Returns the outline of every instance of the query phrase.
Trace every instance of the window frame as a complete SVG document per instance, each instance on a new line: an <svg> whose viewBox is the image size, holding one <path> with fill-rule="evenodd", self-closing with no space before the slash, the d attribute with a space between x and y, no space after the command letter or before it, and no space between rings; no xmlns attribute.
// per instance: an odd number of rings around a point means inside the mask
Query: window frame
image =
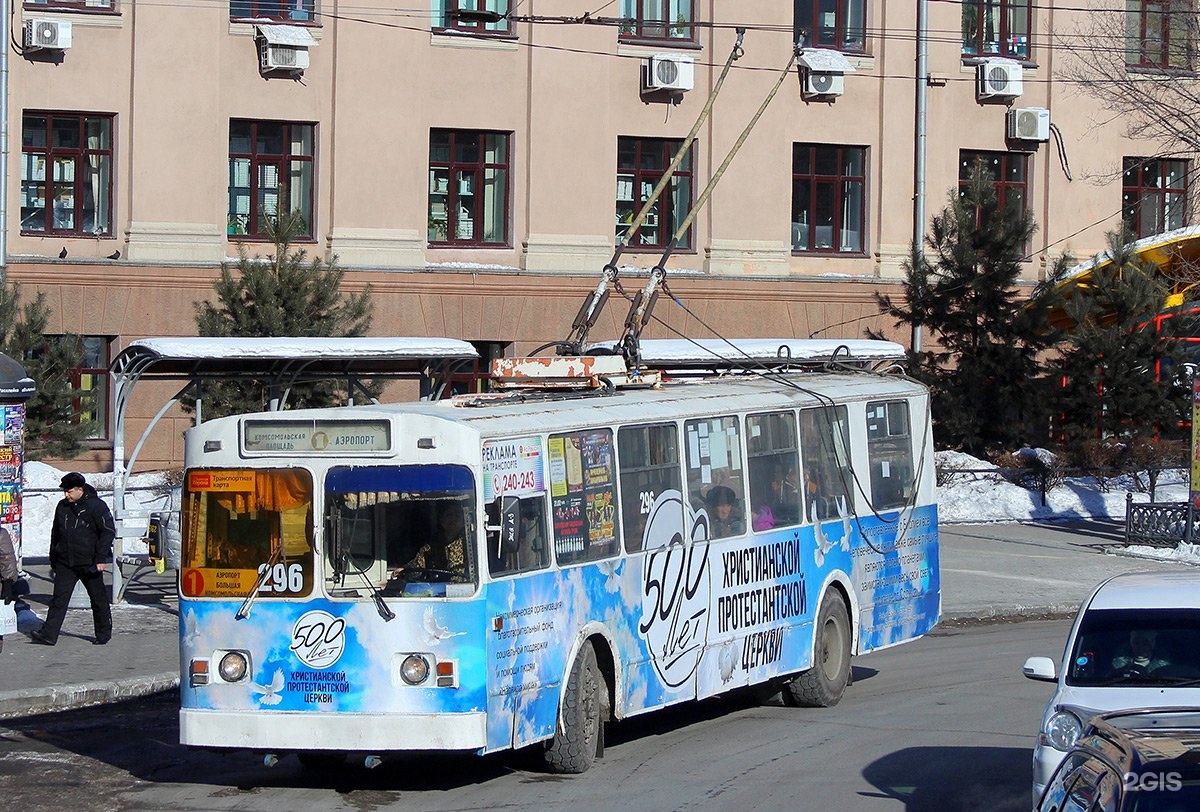
<svg viewBox="0 0 1200 812"><path fill-rule="evenodd" d="M681 46L698 45L695 0L623 0L618 8L621 19L632 21L632 25L624 22L619 26L618 41L634 43L672 44ZM667 14L676 17L676 22L668 25L666 20L647 23L646 6L650 2L666 4ZM679 11L683 5L687 7L687 21L679 22ZM671 31L677 31L682 28L687 28L686 35L672 35Z"/></svg>
<svg viewBox="0 0 1200 812"><path fill-rule="evenodd" d="M848 53L867 53L866 32L867 0L835 0L833 28L821 25L821 17L830 13L820 0L794 0L794 42L803 42L804 47L826 48ZM848 30L855 15L858 19L858 40L850 37ZM829 39L816 35L820 31L833 31Z"/></svg>
<svg viewBox="0 0 1200 812"><path fill-rule="evenodd" d="M904 398L866 402L866 423L867 455L870 478L872 506L875 511L895 510L909 504L916 492L914 439L910 403Z"/></svg>
<svg viewBox="0 0 1200 812"><path fill-rule="evenodd" d="M962 34L962 55L967 58L1001 57L1023 61L1031 61L1032 54L1033 0L962 0L962 16L961 20ZM996 39L991 41L985 40L986 11L990 8L995 8L999 29ZM1027 30L1016 34L1012 32L1014 12L1023 12ZM975 18L973 24L968 28L969 16L973 13ZM993 41L996 46L994 50L988 47Z"/></svg>
<svg viewBox="0 0 1200 812"><path fill-rule="evenodd" d="M1131 0L1127 0L1125 27L1126 31L1125 60L1127 67L1177 72L1194 72L1196 63L1196 48L1189 35L1187 20L1195 11L1195 4L1190 0L1137 0L1137 10L1129 8ZM1150 40L1150 29L1154 27L1152 18L1155 14L1161 16L1157 29L1157 38ZM1161 9L1155 12L1149 6L1157 6Z"/></svg>
<svg viewBox="0 0 1200 812"><path fill-rule="evenodd" d="M750 500L751 528L753 532L767 532L777 529L798 526L804 521L799 479L800 463L799 439L796 413L790 409L777 411L751 413L746 416L746 441ZM775 479L774 470L776 466L780 467L779 478Z"/></svg>
<svg viewBox="0 0 1200 812"><path fill-rule="evenodd" d="M316 123L273 119L230 118L228 162L229 176L226 237L242 241L271 241L260 219L259 197L263 195L259 182L261 168L275 165L277 181L274 187L276 199L276 215L279 208L280 190L288 190L288 203L296 198L284 177L290 181L294 162L307 167L307 200L302 200L308 228L307 233L297 236L295 243L316 242L316 160L318 128ZM258 128L263 125L279 126L284 129L280 135L281 153L258 152ZM249 138L250 152L233 152L234 127L238 124L250 124ZM293 128L309 128L308 139L311 154L292 153ZM248 160L247 186L234 186L236 160ZM244 191L249 200L249 213L235 212L235 194ZM241 217L245 217L244 231L238 233L236 224Z"/></svg>
<svg viewBox="0 0 1200 812"><path fill-rule="evenodd" d="M793 255L860 256L866 255L867 195L867 175L869 152L867 146L824 144L809 142L796 142L792 144L791 203L791 251ZM859 247L855 248L844 248L845 235L852 232L845 224L848 212L846 197L851 191L850 183L856 186L859 202L857 209ZM827 226L818 222L822 190L832 189L832 218ZM836 171L832 174L820 171L822 165L821 152L834 149ZM858 174L846 171L850 152L855 152L862 171ZM830 228L828 246L822 247L820 238L821 228ZM801 210L802 186L808 184L807 207ZM803 150L807 152L808 172L799 172ZM801 214L810 215L807 219L799 219Z"/></svg>
<svg viewBox="0 0 1200 812"><path fill-rule="evenodd" d="M1122 220L1126 228L1138 239L1182 227L1189 221L1189 187L1190 161L1186 159L1130 157L1123 158L1122 189ZM1144 214L1148 203L1154 204L1153 217L1161 227L1151 232L1143 228ZM1183 185L1169 185L1173 167ZM1131 173L1135 173L1134 181L1130 182Z"/></svg>
<svg viewBox="0 0 1200 812"><path fill-rule="evenodd" d="M444 128L430 128L428 169L429 189L427 194L428 240L429 247L461 247L506 248L511 246L512 188L512 161L513 133L504 131ZM487 174L494 171L503 183L502 211L498 213L498 222L502 224L503 234L500 240L487 240L482 237L486 232ZM478 140L476 161L457 160L458 140L463 136L472 136ZM461 208L460 194L471 196L471 237L458 236L463 229L459 213ZM487 137L501 138L503 142L504 156L502 160L487 161ZM434 134L447 134L447 158L443 160L434 158ZM434 217L435 195L444 195L445 217L440 219ZM459 174L469 172L472 178L469 192L462 192L462 183L454 181ZM436 222L444 222L445 236L437 238ZM440 170L446 173L446 183L443 189L437 174Z"/></svg>
<svg viewBox="0 0 1200 812"><path fill-rule="evenodd" d="M115 173L115 114L73 111L23 110L22 115L19 217L21 235L102 238L115 237L113 225ZM55 121L75 120L79 139L79 147L53 146ZM58 188L70 183L71 228L55 227L56 211L63 211L55 205L63 193ZM87 128L90 121L96 121L106 126L107 147L87 147ZM43 146L33 146L27 143L27 127L30 120L44 118ZM103 185L104 208L95 205L96 192L101 188L89 190L87 180L90 171L107 175L107 183ZM70 180L56 181L52 169L58 161L70 159L71 175ZM84 230L83 225L88 210L84 207L90 190L93 203L91 210L93 230ZM21 205L32 191L38 191L41 207ZM26 228L26 221L35 217L40 212L43 229ZM42 178L27 177L27 170L35 165L40 158ZM101 210L107 226L101 231L93 227ZM89 170L89 156L99 157L99 166L94 170Z"/></svg>
<svg viewBox="0 0 1200 812"><path fill-rule="evenodd" d="M116 0L97 0L104 5L99 5L89 0L45 0L41 3L36 0L23 0L23 7L25 11L36 13L50 11L66 13L99 14L119 14Z"/></svg>
<svg viewBox="0 0 1200 812"><path fill-rule="evenodd" d="M1013 152L962 149L959 153L959 174L958 187L960 196L969 184L970 169L982 158L986 169L988 160L998 160L998 171L992 173L992 183L997 195L998 206L1002 209L1007 206L1010 198L1015 191L1019 190L1022 203L1022 210L1027 211L1030 204L1029 171L1029 153ZM1007 179L1014 166L1014 162L1020 164L1020 180Z"/></svg>
<svg viewBox="0 0 1200 812"><path fill-rule="evenodd" d="M108 365L111 361L111 350L114 339L108 336L85 335L78 337L84 346L85 362L88 351L86 346L89 341L102 344L101 356L93 359L103 361L99 366L79 366L70 370L71 387L78 393L73 402L73 422L82 423L83 419L85 400L91 400L95 405L94 410L98 417L88 421L96 428L84 442L106 442L110 440L110 423L112 394L109 384L109 372ZM96 385L85 389L83 384L89 376ZM88 394L98 392L100 397Z"/></svg>
<svg viewBox="0 0 1200 812"><path fill-rule="evenodd" d="M688 503L694 513L704 512L709 517L708 540L745 536L749 531L746 491L747 472L743 465L744 432L739 415L718 415L690 418L683 422L684 478ZM718 535L708 504L712 492L721 486L733 492L735 501L730 516L728 531ZM711 439L723 433L726 439L719 446Z"/></svg>
<svg viewBox="0 0 1200 812"><path fill-rule="evenodd" d="M665 490L682 491L681 455L678 426L673 421L620 426L617 432L617 475L620 492L622 531L627 553L635 553L643 550L645 525L653 505ZM656 492L638 487L655 484L656 479L659 485L666 481L666 487L662 487ZM663 454L663 459L655 460L657 454Z"/></svg>
<svg viewBox="0 0 1200 812"><path fill-rule="evenodd" d="M317 19L317 0L254 0L230 0L229 18L236 21L269 20L281 24L319 27ZM247 14L235 13L235 5L248 7ZM304 16L292 16L296 11L300 11ZM298 10L294 7L298 3L304 7ZM273 13L276 9L279 13Z"/></svg>
<svg viewBox="0 0 1200 812"><path fill-rule="evenodd" d="M660 181L685 139L632 136L618 136L615 203L615 240L619 243L652 190ZM627 246L628 251L662 251L667 249L667 235L673 235L680 222L687 217L695 203L695 186L696 146L694 140L688 154L673 174L670 182L639 229L634 241ZM674 249L685 253L694 252L695 225L693 221ZM661 169L641 167L648 148L658 151L661 159ZM687 212L676 213L676 197L679 185L686 182ZM632 168L622 166L623 155L631 144L633 148ZM657 229L654 241L644 241L649 229ZM656 211L657 218L649 227L650 218Z"/></svg>
<svg viewBox="0 0 1200 812"><path fill-rule="evenodd" d="M513 26L507 15L512 12L512 3L508 0L433 0L433 15L430 26L434 32L451 32L493 37L515 37ZM493 11L500 15L500 19L495 22L457 19L456 13L462 11L474 12L481 11Z"/></svg>
<svg viewBox="0 0 1200 812"><path fill-rule="evenodd" d="M609 427L593 427L549 434L547 441L551 502L550 509L551 525L549 538L554 551L554 559L559 567L582 565L616 557L621 554L622 524L620 514L615 432ZM559 533L566 525L558 522L560 517L574 511L577 506L581 526L570 525L572 532L582 530L584 537L578 539ZM600 531L606 528L605 513L611 513L612 536L597 542L592 539L592 517L601 516ZM571 465L567 459L567 444L578 439L579 466ZM574 472L583 478L578 483L565 479ZM581 549L572 549L578 543Z"/></svg>

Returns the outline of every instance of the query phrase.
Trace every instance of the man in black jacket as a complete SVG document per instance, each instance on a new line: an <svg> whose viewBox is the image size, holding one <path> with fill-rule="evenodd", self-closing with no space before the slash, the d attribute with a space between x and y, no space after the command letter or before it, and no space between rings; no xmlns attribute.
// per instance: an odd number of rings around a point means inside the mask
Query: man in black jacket
<svg viewBox="0 0 1200 812"><path fill-rule="evenodd" d="M65 475L60 484L65 496L57 505L51 535L49 556L54 578L54 589L46 620L41 629L30 634L34 642L49 645L56 643L76 583L82 581L90 599L95 633L94 644L103 645L110 640L112 632L111 610L102 574L111 562L115 527L111 512L81 474L73 472Z"/></svg>

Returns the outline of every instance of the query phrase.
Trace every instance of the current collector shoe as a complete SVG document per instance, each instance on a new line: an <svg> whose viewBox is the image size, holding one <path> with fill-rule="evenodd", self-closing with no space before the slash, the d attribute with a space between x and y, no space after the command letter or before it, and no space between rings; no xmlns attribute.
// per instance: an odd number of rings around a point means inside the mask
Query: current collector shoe
<svg viewBox="0 0 1200 812"><path fill-rule="evenodd" d="M56 640L53 640L43 634L39 629L30 633L31 642L39 644L52 646L56 644Z"/></svg>

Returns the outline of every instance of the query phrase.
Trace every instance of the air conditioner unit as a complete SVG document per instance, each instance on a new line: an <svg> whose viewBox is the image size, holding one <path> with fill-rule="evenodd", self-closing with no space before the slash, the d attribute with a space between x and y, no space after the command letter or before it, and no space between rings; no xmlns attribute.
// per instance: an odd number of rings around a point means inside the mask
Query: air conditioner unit
<svg viewBox="0 0 1200 812"><path fill-rule="evenodd" d="M1007 111L1007 138L1040 141L1048 141L1050 132L1050 115L1049 110L1042 108L1017 108Z"/></svg>
<svg viewBox="0 0 1200 812"><path fill-rule="evenodd" d="M309 67L309 56L308 49L304 47L271 44L264 42L260 47L260 67L262 72L281 71L301 72Z"/></svg>
<svg viewBox="0 0 1200 812"><path fill-rule="evenodd" d="M979 99L996 98L1010 98L1019 97L1022 93L1023 67L1019 62L1005 59L988 59L977 65L977 94Z"/></svg>
<svg viewBox="0 0 1200 812"><path fill-rule="evenodd" d="M669 90L686 91L694 88L694 61L692 57L671 54L650 56L647 60L643 77L643 90Z"/></svg>
<svg viewBox="0 0 1200 812"><path fill-rule="evenodd" d="M24 30L24 49L29 50L39 50L50 49L65 50L71 47L71 33L72 27L70 22L44 19L30 19L25 21Z"/></svg>
<svg viewBox="0 0 1200 812"><path fill-rule="evenodd" d="M803 77L802 96L806 98L841 96L844 92L844 74L837 71L822 71L806 70Z"/></svg>

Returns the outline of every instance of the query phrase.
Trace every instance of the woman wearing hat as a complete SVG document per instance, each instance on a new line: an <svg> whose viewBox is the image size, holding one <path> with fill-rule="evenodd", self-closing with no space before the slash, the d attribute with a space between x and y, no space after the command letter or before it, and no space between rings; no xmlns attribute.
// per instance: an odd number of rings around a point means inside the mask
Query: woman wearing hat
<svg viewBox="0 0 1200 812"><path fill-rule="evenodd" d="M91 603L95 635L94 643L100 645L108 643L112 633L111 609L102 574L111 562L115 527L111 512L80 473L70 472L63 477L60 484L65 496L57 505L52 528L49 555L54 578L54 589L46 620L41 629L30 634L34 642L46 645L56 644L76 582L83 582Z"/></svg>

